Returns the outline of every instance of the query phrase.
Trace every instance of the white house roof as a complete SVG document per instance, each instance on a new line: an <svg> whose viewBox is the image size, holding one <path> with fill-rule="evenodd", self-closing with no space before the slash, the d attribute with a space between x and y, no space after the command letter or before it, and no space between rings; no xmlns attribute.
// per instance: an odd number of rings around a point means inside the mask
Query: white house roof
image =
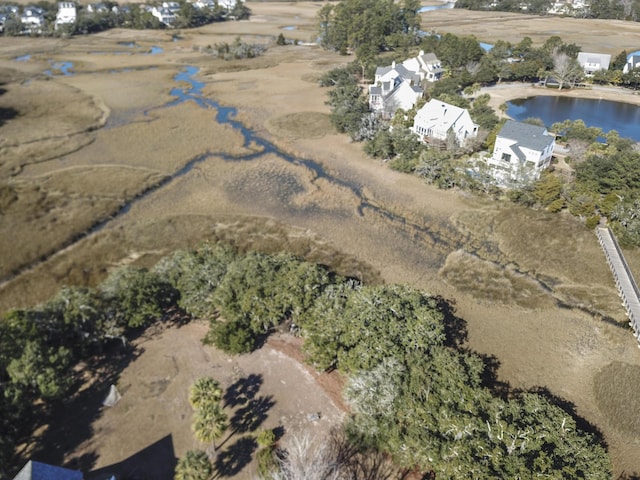
<svg viewBox="0 0 640 480"><path fill-rule="evenodd" d="M608 70L611 58L611 55L607 54L580 52L577 58L578 62L583 66L588 65L599 65L599 68L603 70Z"/></svg>
<svg viewBox="0 0 640 480"><path fill-rule="evenodd" d="M452 127L460 117L467 112L465 109L434 99L433 99L428 102L417 112L416 117L428 123L436 124L445 131Z"/></svg>
<svg viewBox="0 0 640 480"><path fill-rule="evenodd" d="M511 120L507 120L497 136L508 139L517 143L519 147L525 148L536 151L543 151L553 143L555 139L553 135L549 134L545 128L538 126Z"/></svg>

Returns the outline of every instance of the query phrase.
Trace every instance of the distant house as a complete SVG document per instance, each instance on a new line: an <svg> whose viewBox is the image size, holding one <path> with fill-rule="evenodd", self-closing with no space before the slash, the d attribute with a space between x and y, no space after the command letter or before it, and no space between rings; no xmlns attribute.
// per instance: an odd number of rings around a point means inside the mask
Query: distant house
<svg viewBox="0 0 640 480"><path fill-rule="evenodd" d="M175 14L175 13L179 12L180 8L180 4L178 2L170 1L166 1L162 3L162 7L168 9Z"/></svg>
<svg viewBox="0 0 640 480"><path fill-rule="evenodd" d="M33 461L29 461L12 480L83 480L83 475L80 471L68 469Z"/></svg>
<svg viewBox="0 0 640 480"><path fill-rule="evenodd" d="M592 76L596 71L603 70L608 70L611 58L611 55L607 54L594 53L580 52L578 55L577 60L583 69L586 76Z"/></svg>
<svg viewBox="0 0 640 480"><path fill-rule="evenodd" d="M106 4L102 3L91 3L86 6L86 11L90 13L105 13L109 11L109 9Z"/></svg>
<svg viewBox="0 0 640 480"><path fill-rule="evenodd" d="M58 2L58 10L55 23L56 28L60 25L71 24L75 22L76 20L77 13L75 4L71 2Z"/></svg>
<svg viewBox="0 0 640 480"><path fill-rule="evenodd" d="M632 70L640 67L640 51L636 51L628 54L626 63L623 69L623 73L628 73Z"/></svg>
<svg viewBox="0 0 640 480"><path fill-rule="evenodd" d="M234 9L236 6L237 1L235 0L218 0L218 3L219 7L223 8L229 11Z"/></svg>
<svg viewBox="0 0 640 480"><path fill-rule="evenodd" d="M464 145L468 140L476 137L478 133L478 125L473 122L467 110L435 99L432 99L419 109L414 118L414 124L411 129L424 143L433 140L448 141L452 135L459 145Z"/></svg>
<svg viewBox="0 0 640 480"><path fill-rule="evenodd" d="M155 17L162 23L167 26L171 26L175 23L176 19L176 15L169 8L161 7L153 7L150 12Z"/></svg>
<svg viewBox="0 0 640 480"><path fill-rule="evenodd" d="M549 166L555 145L555 136L547 131L544 127L508 120L497 135L492 156L488 159L487 163L491 167L494 178L501 183L520 182L528 182L536 180L540 177L540 173Z"/></svg>
<svg viewBox="0 0 640 480"><path fill-rule="evenodd" d="M28 28L35 28L42 27L45 21L44 18L44 11L41 7L29 6L24 8L20 20L23 25Z"/></svg>
<svg viewBox="0 0 640 480"><path fill-rule="evenodd" d="M214 9L216 6L216 2L213 0L197 0L197 1L193 3L194 7L198 9Z"/></svg>

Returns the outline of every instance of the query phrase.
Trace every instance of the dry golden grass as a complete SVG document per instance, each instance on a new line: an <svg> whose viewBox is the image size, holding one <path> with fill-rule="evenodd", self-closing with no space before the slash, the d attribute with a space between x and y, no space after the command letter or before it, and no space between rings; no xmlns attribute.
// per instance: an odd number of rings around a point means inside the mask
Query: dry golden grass
<svg viewBox="0 0 640 480"><path fill-rule="evenodd" d="M27 271L0 286L0 311L48 299L62 284L95 285L115 266L131 263L148 267L164 254L208 240L228 241L242 249L287 250L371 282L386 281L403 282L452 299L469 330L469 348L499 357L501 379L523 389L541 384L577 405L579 413L602 428L614 458L615 471L640 472L640 463L630 435L607 422L599 410L593 387L595 373L614 361L640 366L637 345L626 329L598 320L602 317L625 323L617 293L595 236L572 218L500 204L455 191L437 191L412 176L400 174L369 158L348 137L331 133L327 120L326 91L317 85L317 78L329 69L352 59L307 46L274 47L258 59L226 63L199 52L199 48L244 35L246 41L269 42L288 25L298 25L291 35L307 35L320 3L249 3L255 16L248 22L230 22L182 32L183 41L171 42L168 32L115 30L71 41L51 39L5 39L0 46L0 67L10 67L6 88L25 93L23 79L39 79L51 60L73 61L76 75L36 83L44 92L36 98L48 105L46 87L78 99L89 125L96 120L88 106L101 100L110 113L106 127L48 143L50 160L27 164L0 192L0 229L2 264L32 265ZM60 248L98 219L111 214L124 202L202 153L241 154L247 151L238 132L214 122L214 109L202 109L192 102L164 109L176 84L172 78L186 65L198 66L205 96L238 108L238 119L289 153L317 162L325 170L324 178L302 163L291 163L272 154L234 163L214 154L180 177L133 203L128 211L66 249ZM511 28L511 20L490 25L461 10L425 14L425 30L432 15L448 14L446 28L464 33L481 27L498 36ZM0 127L2 138L10 131L33 136L38 118L15 119ZM121 42L134 40L140 47L134 54L117 56ZM29 163L31 156L42 155L22 144L17 160ZM640 267L640 250L628 251L631 267ZM165 49L160 55L144 55L153 44ZM15 55L34 53L28 62L14 62ZM37 261L45 252L58 252L42 263ZM136 431L146 432L144 421L136 419ZM517 16L520 20L534 24L541 18ZM184 440L183 430L175 438Z"/></svg>
<svg viewBox="0 0 640 480"><path fill-rule="evenodd" d="M282 137L290 141L295 140L309 138L319 138L335 132L334 128L331 124L329 115L325 113L307 112L299 112L274 118L268 121L266 125L272 135L278 137Z"/></svg>
<svg viewBox="0 0 640 480"><path fill-rule="evenodd" d="M6 93L0 95L0 108L15 109L17 118L7 121L2 127L2 137L0 137L0 179L17 174L24 165L36 163L70 153L90 143L94 137L90 132L104 125L109 112L100 99L93 98L73 87L56 82L34 79L24 83L11 83L6 85Z"/></svg>
<svg viewBox="0 0 640 480"><path fill-rule="evenodd" d="M483 42L492 43L500 39L516 44L528 35L536 45L540 45L551 36L560 36L565 42L578 44L583 51L605 53L615 55L624 50L633 51L638 48L637 36L640 32L640 23L614 20L585 19L567 18L556 16L541 16L504 12L471 11L456 9L445 9L422 13L422 30L440 33L452 33L458 35L473 35Z"/></svg>
<svg viewBox="0 0 640 480"><path fill-rule="evenodd" d="M636 437L640 436L640 366L617 362L613 362L597 373L594 379L594 391L597 404L609 423L618 429Z"/></svg>
<svg viewBox="0 0 640 480"><path fill-rule="evenodd" d="M464 291L481 301L491 304L514 304L527 309L545 309L554 305L554 298L530 277L513 271L509 267L483 260L464 251L457 251L448 256L444 267L440 270L440 275L459 290Z"/></svg>

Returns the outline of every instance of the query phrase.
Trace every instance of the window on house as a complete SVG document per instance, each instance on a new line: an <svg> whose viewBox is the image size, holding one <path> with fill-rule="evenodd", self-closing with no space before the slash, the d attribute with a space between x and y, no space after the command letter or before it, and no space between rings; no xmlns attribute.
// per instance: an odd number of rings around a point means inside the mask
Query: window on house
<svg viewBox="0 0 640 480"><path fill-rule="evenodd" d="M503 153L501 159L502 161L506 162L510 162L511 160L511 155L506 153Z"/></svg>

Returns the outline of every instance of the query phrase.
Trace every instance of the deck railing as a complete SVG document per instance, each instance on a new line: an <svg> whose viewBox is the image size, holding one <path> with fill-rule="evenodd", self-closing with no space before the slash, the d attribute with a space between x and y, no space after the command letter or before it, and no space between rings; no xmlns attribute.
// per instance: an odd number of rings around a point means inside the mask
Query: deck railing
<svg viewBox="0 0 640 480"><path fill-rule="evenodd" d="M598 227L596 231L600 242L611 270L620 295L636 339L640 342L640 290L634 278L614 235L608 227Z"/></svg>

